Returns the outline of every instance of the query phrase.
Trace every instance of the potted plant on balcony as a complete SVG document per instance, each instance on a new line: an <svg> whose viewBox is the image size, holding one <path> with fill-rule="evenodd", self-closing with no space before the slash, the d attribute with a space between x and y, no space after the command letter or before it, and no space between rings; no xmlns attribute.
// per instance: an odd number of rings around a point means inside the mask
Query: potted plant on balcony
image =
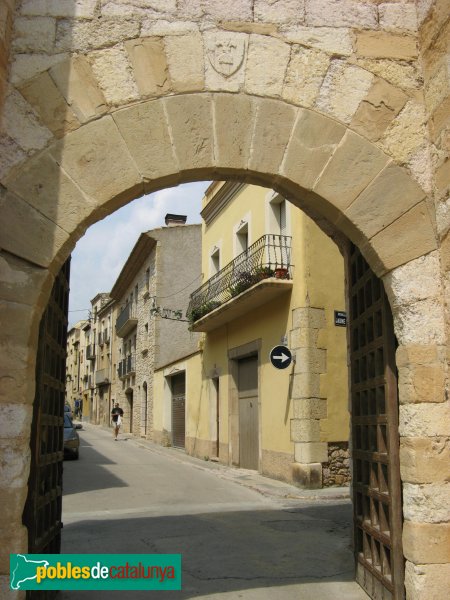
<svg viewBox="0 0 450 600"><path fill-rule="evenodd" d="M260 281L274 276L275 273L273 269L268 266L263 266L261 265L255 269L255 277L256 281Z"/></svg>
<svg viewBox="0 0 450 600"><path fill-rule="evenodd" d="M250 272L244 272L240 273L234 284L229 287L229 292L231 297L234 297L240 294L244 291L250 287L255 284L255 279Z"/></svg>
<svg viewBox="0 0 450 600"><path fill-rule="evenodd" d="M275 268L275 277L278 279L289 279L289 275L288 268L286 267L279 267Z"/></svg>

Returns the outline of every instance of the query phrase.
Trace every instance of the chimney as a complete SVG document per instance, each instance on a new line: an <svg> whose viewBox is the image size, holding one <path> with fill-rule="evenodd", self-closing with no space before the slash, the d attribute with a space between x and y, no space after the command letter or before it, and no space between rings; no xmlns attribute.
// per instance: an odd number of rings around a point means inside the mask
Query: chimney
<svg viewBox="0 0 450 600"><path fill-rule="evenodd" d="M167 213L165 217L165 222L166 226L171 227L181 225L185 225L187 219L187 215L183 215L173 214Z"/></svg>

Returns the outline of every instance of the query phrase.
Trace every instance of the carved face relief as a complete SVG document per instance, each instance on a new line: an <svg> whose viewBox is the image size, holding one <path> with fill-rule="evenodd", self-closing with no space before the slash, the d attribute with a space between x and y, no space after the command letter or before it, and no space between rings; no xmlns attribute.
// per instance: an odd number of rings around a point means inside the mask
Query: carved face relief
<svg viewBox="0 0 450 600"><path fill-rule="evenodd" d="M245 43L243 39L235 38L228 38L222 37L211 42L208 49L208 57L213 68L220 74L227 78L237 72L241 66L243 62L245 51Z"/></svg>

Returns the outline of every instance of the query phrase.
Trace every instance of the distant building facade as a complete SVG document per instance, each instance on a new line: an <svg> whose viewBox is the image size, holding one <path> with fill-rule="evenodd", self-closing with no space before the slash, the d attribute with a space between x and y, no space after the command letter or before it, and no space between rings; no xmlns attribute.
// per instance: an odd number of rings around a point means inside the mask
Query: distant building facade
<svg viewBox="0 0 450 600"><path fill-rule="evenodd" d="M110 294L116 305L115 330L116 342L113 362L116 366L117 378L113 395L124 411L124 431L160 442L166 443L167 437L171 438L171 425L167 428L159 422L156 428L154 418L155 406L161 401L154 395L154 371L197 351L198 336L189 332L187 324L182 318L186 312L190 294L200 281L201 251L201 225L184 225L179 215L168 215L166 222L167 226L149 231L140 236L112 289Z"/></svg>
<svg viewBox="0 0 450 600"><path fill-rule="evenodd" d="M82 320L76 323L68 330L67 341L66 376L66 401L71 407L74 414L75 412L76 402L82 400L83 384L82 361L82 357L85 347L84 327L88 321Z"/></svg>

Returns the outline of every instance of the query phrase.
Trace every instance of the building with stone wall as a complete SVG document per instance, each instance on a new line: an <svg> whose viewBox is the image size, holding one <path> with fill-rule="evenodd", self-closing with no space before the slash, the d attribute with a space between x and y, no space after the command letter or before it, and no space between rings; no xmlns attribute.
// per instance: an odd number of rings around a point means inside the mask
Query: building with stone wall
<svg viewBox="0 0 450 600"><path fill-rule="evenodd" d="M93 410L90 421L96 424L109 425L110 419L113 378L113 367L114 345L115 339L112 334L113 330L114 304L108 293L98 293L91 301L91 321L94 343L94 373Z"/></svg>
<svg viewBox="0 0 450 600"><path fill-rule="evenodd" d="M35 548L32 521L25 519L30 477L37 474L29 440L40 434L36 416L39 331L61 269L87 227L142 194L192 180L234 179L268 186L302 209L343 247L350 239L378 279L388 296L398 346L394 355L398 379L397 418L389 423L400 439L392 448L401 479L391 495L402 516L394 526L396 564L405 566L384 587L391 596L416 600L447 597L450 572L449 456L450 420L448 365L450 268L449 141L448 0L278 0L209 0L129 2L3 0L0 11L0 82L7 95L1 107L0 171L1 327L0 408L1 502L0 596L21 599L24 594L9 589L9 554ZM368 587L380 581L380 573L366 570Z"/></svg>
<svg viewBox="0 0 450 600"><path fill-rule="evenodd" d="M133 249L111 291L111 296L116 304L115 337L115 362L117 373L114 399L124 410L124 431L162 443L161 431L155 431L153 414L156 401L153 384L154 371L193 353L197 348L197 336L189 333L186 321L181 320L187 309L189 294L198 283L200 275L200 225L176 224L166 217L167 227L155 229L142 234Z"/></svg>
<svg viewBox="0 0 450 600"><path fill-rule="evenodd" d="M302 211L291 205L279 194L265 188L231 181L212 183L204 195L202 214L202 263L203 285L191 295L190 314L193 331L204 332L201 393L186 403L187 411L197 415L186 441L187 451L202 456L216 456L227 464L258 470L263 474L308 487L341 485L349 481L348 441L349 437L347 346L346 328L341 321L345 320L344 261L336 245ZM289 348L294 356L294 363L281 362L278 370L270 361L271 349L277 346Z"/></svg>
<svg viewBox="0 0 450 600"><path fill-rule="evenodd" d="M87 322L83 320L78 322L69 329L67 337L66 382L66 399L75 414L75 401L82 398L82 381L81 358L81 350L85 348L84 332L83 327Z"/></svg>

